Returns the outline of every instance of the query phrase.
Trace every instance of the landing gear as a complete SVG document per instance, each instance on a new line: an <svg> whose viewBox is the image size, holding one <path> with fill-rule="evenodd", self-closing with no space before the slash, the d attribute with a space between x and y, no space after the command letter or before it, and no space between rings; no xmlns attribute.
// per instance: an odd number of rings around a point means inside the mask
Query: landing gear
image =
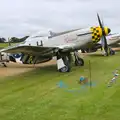
<svg viewBox="0 0 120 120"><path fill-rule="evenodd" d="M110 48L112 47L109 47L108 50L110 52L108 52L104 50L104 56L113 55L115 55L115 51ZM102 50L103 52L103 49Z"/></svg>
<svg viewBox="0 0 120 120"><path fill-rule="evenodd" d="M7 67L8 66L4 63L1 63L3 67Z"/></svg>
<svg viewBox="0 0 120 120"><path fill-rule="evenodd" d="M63 68L59 69L59 72L70 72L71 67L70 66L70 61L68 57L69 56L65 56L63 57L62 58L62 59L65 65Z"/></svg>
<svg viewBox="0 0 120 120"><path fill-rule="evenodd" d="M107 51L106 53L105 51L104 56L108 56L109 55Z"/></svg>
<svg viewBox="0 0 120 120"><path fill-rule="evenodd" d="M2 63L4 67L6 67L8 66L4 63Z"/></svg>
<svg viewBox="0 0 120 120"><path fill-rule="evenodd" d="M83 59L79 57L78 52L79 51L75 51L74 53L75 59L75 65L78 66L84 66L84 60Z"/></svg>
<svg viewBox="0 0 120 120"><path fill-rule="evenodd" d="M110 48L109 49L110 52L108 53L111 55L115 55L115 51Z"/></svg>
<svg viewBox="0 0 120 120"><path fill-rule="evenodd" d="M78 66L84 66L84 60L81 58L79 58L75 60L75 65Z"/></svg>
<svg viewBox="0 0 120 120"><path fill-rule="evenodd" d="M59 53L55 56L57 56L57 63L58 71L61 72L70 72L71 68L71 64L73 60L72 57L73 56L69 53L71 52L67 53L65 53L61 54L63 53ZM75 61L75 65L78 66L84 66L84 60L83 59L79 57L78 52L79 51L75 51L74 53Z"/></svg>
<svg viewBox="0 0 120 120"><path fill-rule="evenodd" d="M59 54L58 52L57 57L57 61L58 71L61 72L70 72L71 68L70 63L71 65L71 57L70 53L63 54Z"/></svg>

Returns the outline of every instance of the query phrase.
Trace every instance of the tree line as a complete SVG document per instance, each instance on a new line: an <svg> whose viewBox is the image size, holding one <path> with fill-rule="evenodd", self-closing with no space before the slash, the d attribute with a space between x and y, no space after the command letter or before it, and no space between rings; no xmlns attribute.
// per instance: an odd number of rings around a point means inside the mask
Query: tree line
<svg viewBox="0 0 120 120"><path fill-rule="evenodd" d="M14 43L22 42L26 40L29 36L26 36L22 38L12 37L9 39L9 42ZM0 39L0 43L6 43L7 41L5 38L1 37Z"/></svg>

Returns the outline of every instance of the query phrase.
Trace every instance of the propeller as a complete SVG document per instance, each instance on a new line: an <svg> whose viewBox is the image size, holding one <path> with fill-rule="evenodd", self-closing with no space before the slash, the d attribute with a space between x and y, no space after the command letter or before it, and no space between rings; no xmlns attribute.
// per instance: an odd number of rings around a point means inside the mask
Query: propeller
<svg viewBox="0 0 120 120"><path fill-rule="evenodd" d="M108 55L108 46L107 42L106 35L104 27L104 24L102 20L101 22L101 20L98 13L97 12L97 16L99 24L102 30L102 40L101 38L102 44L103 49L104 48L106 55L107 57ZM110 32L110 29L108 27L108 32Z"/></svg>

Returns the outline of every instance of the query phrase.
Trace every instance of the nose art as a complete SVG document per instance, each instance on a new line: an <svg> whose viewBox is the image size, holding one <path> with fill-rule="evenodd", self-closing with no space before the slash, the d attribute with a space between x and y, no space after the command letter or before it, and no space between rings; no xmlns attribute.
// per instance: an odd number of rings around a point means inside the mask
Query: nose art
<svg viewBox="0 0 120 120"><path fill-rule="evenodd" d="M92 32L92 39L93 43L95 43L99 42L102 35L102 31L100 27L92 27L90 28Z"/></svg>

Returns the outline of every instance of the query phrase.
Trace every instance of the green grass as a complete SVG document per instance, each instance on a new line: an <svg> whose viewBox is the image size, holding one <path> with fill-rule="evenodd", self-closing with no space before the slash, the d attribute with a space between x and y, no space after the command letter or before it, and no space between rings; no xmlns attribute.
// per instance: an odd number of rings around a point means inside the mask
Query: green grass
<svg viewBox="0 0 120 120"><path fill-rule="evenodd" d="M3 48L8 46L8 43L0 43L0 48Z"/></svg>
<svg viewBox="0 0 120 120"><path fill-rule="evenodd" d="M107 87L106 81L109 81L113 76L112 72L117 68L120 68L120 52L114 56L107 57L99 56L91 56L85 57L85 66L80 68L73 66L71 73L60 73L56 71L56 66L50 66L41 68L18 76L11 77L5 78L1 78L0 83L0 119L3 120L114 120L120 120L120 113L119 115L120 108L120 78L118 77L117 83L110 88ZM93 86L91 90L88 86L78 93L76 92L67 92L64 88L59 88L55 85L61 80L68 84L70 89L81 88L77 81L81 75L88 76L89 72L88 70L89 66L88 61L91 60L92 76L92 81L96 83L96 86Z"/></svg>
<svg viewBox="0 0 120 120"><path fill-rule="evenodd" d="M9 44L7 43L0 43L0 49L7 47L8 47ZM17 44L15 43L11 43L11 45Z"/></svg>

